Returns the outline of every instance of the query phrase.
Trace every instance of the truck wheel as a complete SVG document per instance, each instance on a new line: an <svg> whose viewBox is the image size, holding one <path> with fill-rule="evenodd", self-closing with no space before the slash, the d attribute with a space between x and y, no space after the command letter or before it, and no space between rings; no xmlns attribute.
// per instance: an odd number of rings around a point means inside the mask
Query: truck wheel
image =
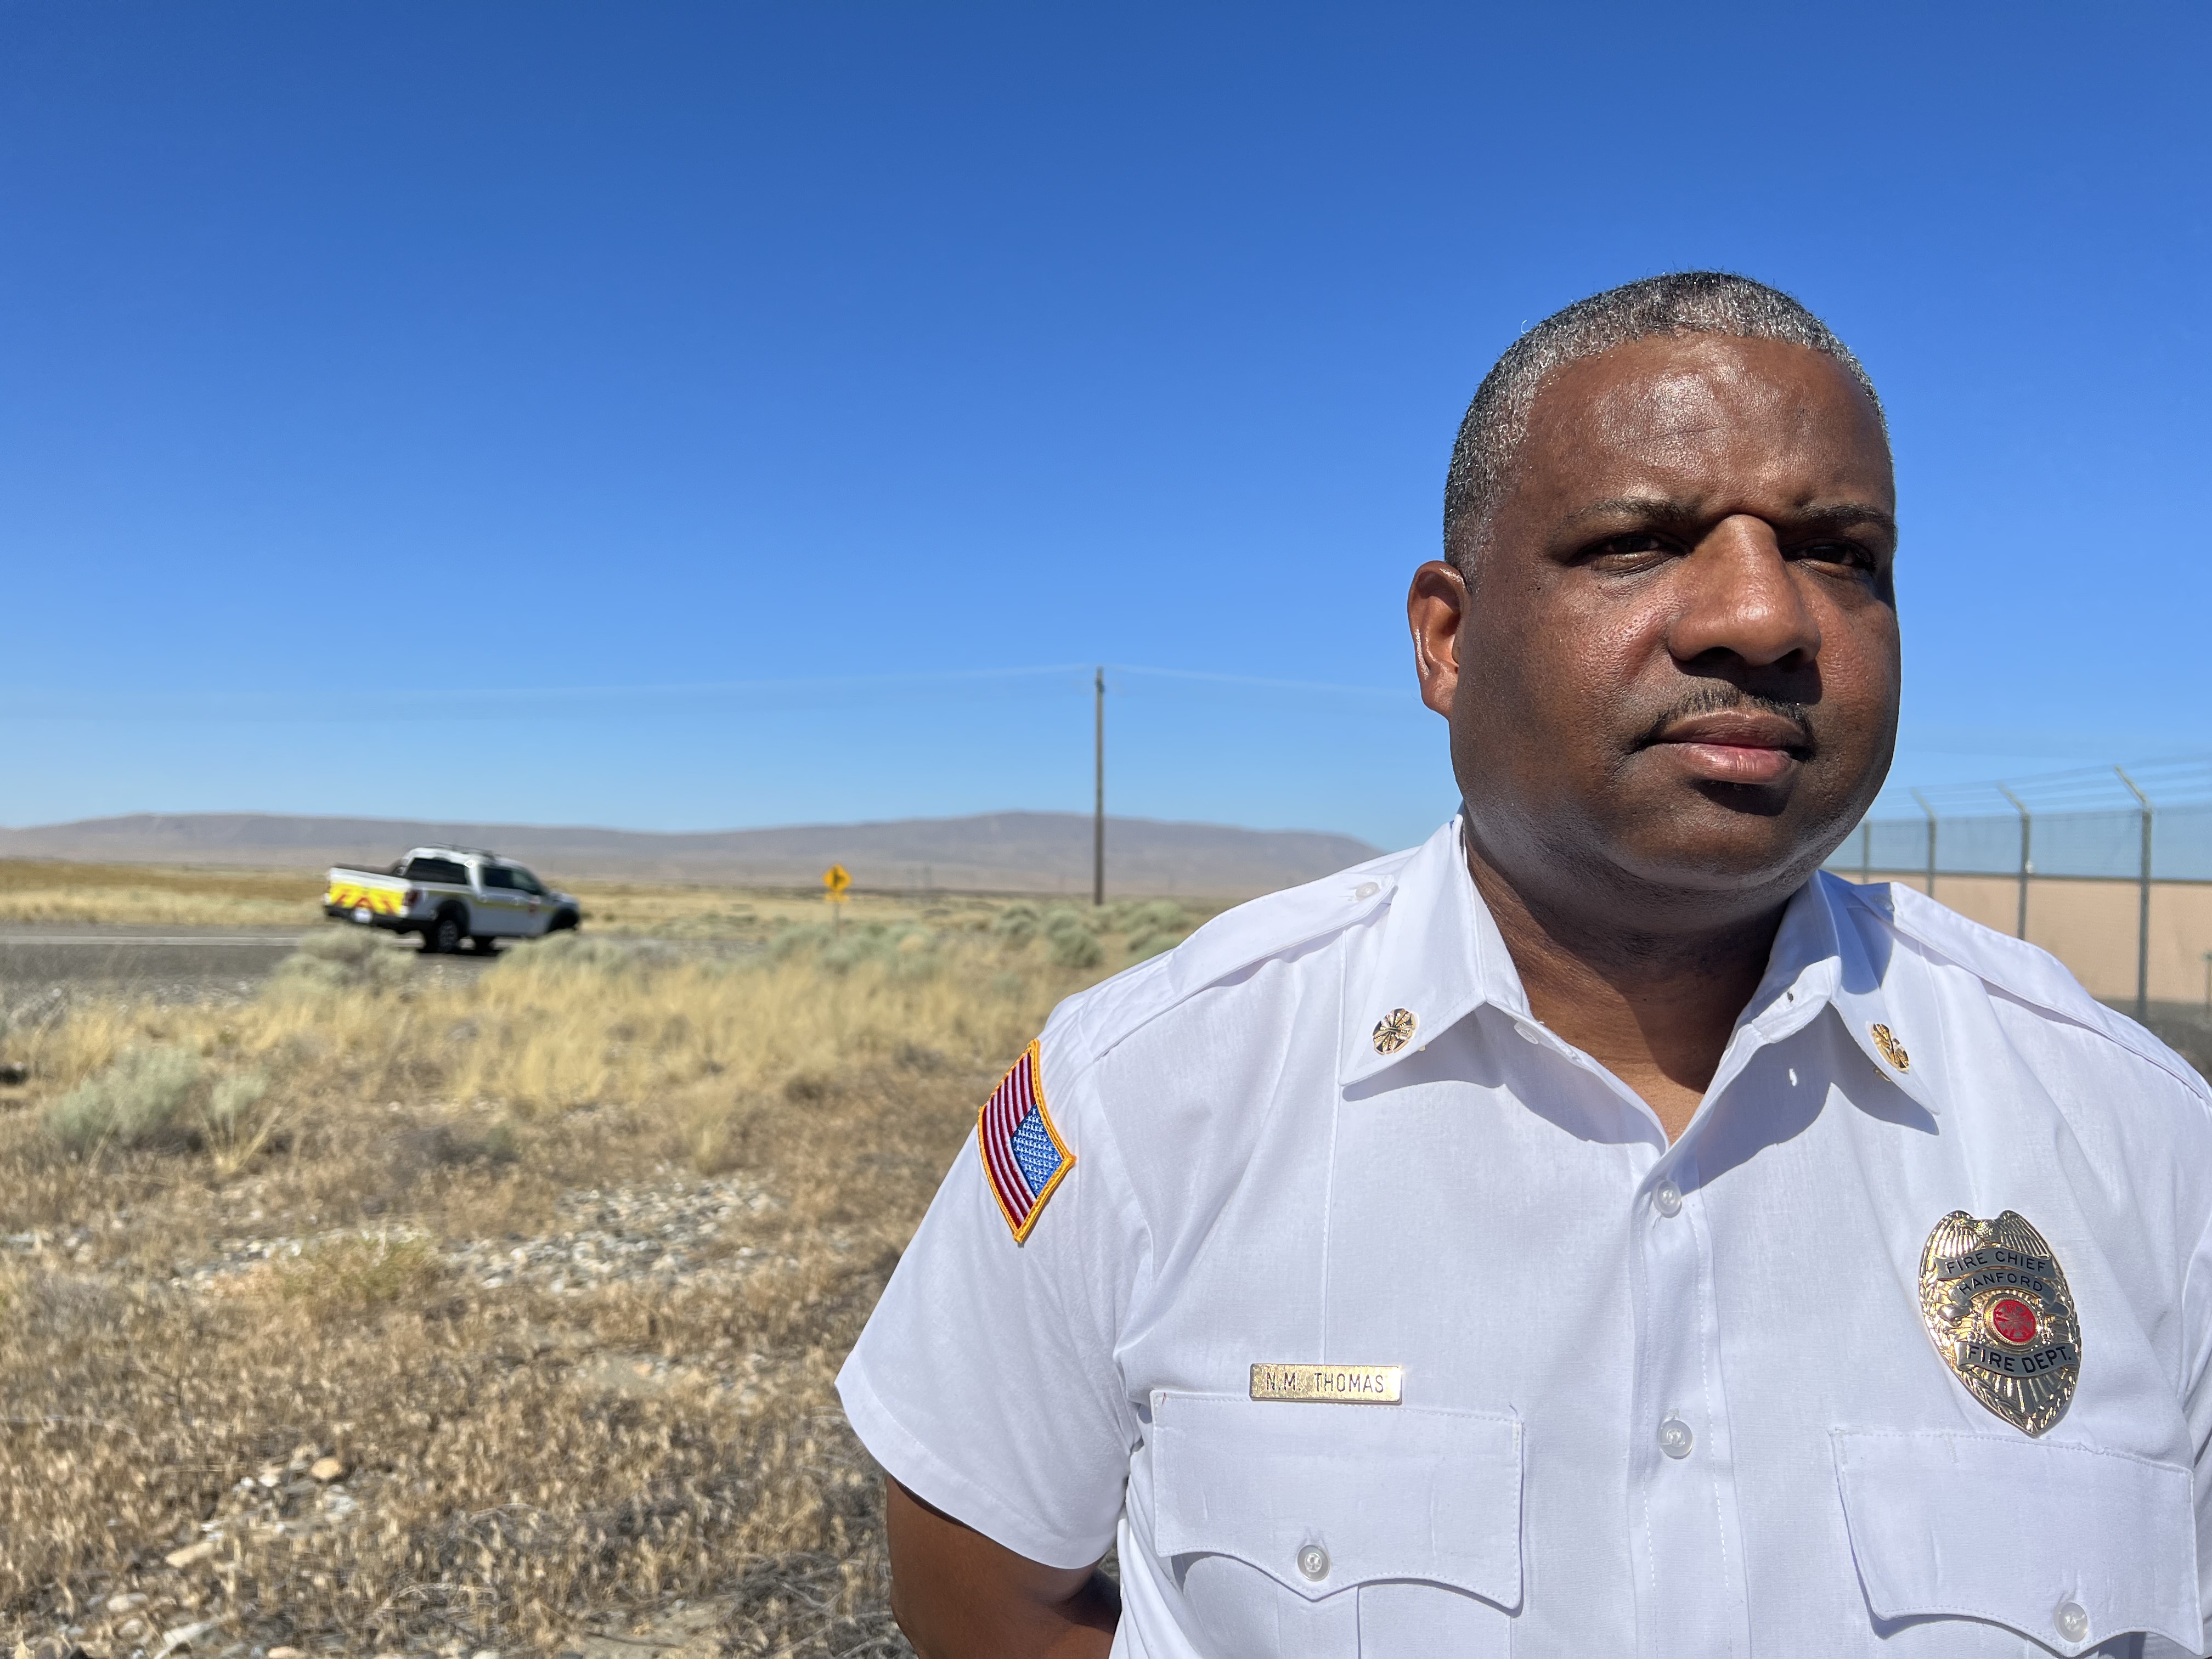
<svg viewBox="0 0 2212 1659"><path fill-rule="evenodd" d="M456 913L448 911L439 915L424 938L424 949L430 953L451 954L459 952L466 936L465 920Z"/></svg>
<svg viewBox="0 0 2212 1659"><path fill-rule="evenodd" d="M549 923L548 933L556 933L574 930L579 926L579 918L577 913L571 909L564 908L555 914Z"/></svg>

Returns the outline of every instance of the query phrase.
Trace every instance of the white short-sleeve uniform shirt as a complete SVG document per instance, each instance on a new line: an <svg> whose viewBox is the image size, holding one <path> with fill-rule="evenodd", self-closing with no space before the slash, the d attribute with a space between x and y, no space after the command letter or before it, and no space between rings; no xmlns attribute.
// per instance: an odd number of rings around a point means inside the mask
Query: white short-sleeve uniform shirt
<svg viewBox="0 0 2212 1659"><path fill-rule="evenodd" d="M2052 958L1905 891L1816 878L1789 907L1771 962L1690 1127L1673 1147L1641 1099L1538 1023L1462 862L1455 824L1418 848L1226 913L1182 945L1063 1004L1039 1040L1038 1082L1073 1164L1018 1243L970 1139L839 1379L850 1422L886 1471L921 1498L1034 1560L1075 1567L1118 1543L1125 1603L1115 1652L1157 1659L1489 1659L1492 1656L2204 1654L2212 1566L2200 1549L2212 1424L2212 1098L2184 1061L2088 997ZM2015 1212L2042 1234L2068 1283L2078 1324L2079 1383L2063 1419L2034 1437L1978 1404L1930 1340L1918 1297L1923 1246L1948 1212ZM1255 1364L1401 1367L1398 1404L1254 1400ZM1375 1029L1403 1010L1410 1040L1382 1053Z"/></svg>

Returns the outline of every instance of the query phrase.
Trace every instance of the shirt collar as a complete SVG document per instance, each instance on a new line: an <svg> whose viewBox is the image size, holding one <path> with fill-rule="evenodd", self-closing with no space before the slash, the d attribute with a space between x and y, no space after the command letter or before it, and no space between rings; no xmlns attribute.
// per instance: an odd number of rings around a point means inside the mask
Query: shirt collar
<svg viewBox="0 0 2212 1659"><path fill-rule="evenodd" d="M1942 1059L1936 999L1927 962L1905 945L1865 889L1822 872L1808 882L1808 893L1818 895L1832 930L1833 1006L1852 1039L1882 1075L1933 1115L1942 1110L1936 1081Z"/></svg>
<svg viewBox="0 0 2212 1659"><path fill-rule="evenodd" d="M1353 963L1345 989L1339 1080L1346 1087L1376 1077L1486 1004L1533 1026L1525 991L1499 931L1466 868L1461 819L1455 817L1420 847L1396 875L1370 964ZM1765 972L1713 1081L1716 1092L1759 1047L1789 1036L1832 1006L1855 1042L1885 1078L1933 1115L1941 1109L1929 1076L1937 1055L1929 999L1906 988L1914 964L1856 886L1819 872L1789 902Z"/></svg>
<svg viewBox="0 0 2212 1659"><path fill-rule="evenodd" d="M1524 1018L1528 1012L1525 992L1494 921L1475 889L1464 859L1461 820L1456 817L1431 836L1400 869L1388 900L1372 963L1353 966L1346 988L1339 1080L1346 1086L1377 1075L1487 1002Z"/></svg>

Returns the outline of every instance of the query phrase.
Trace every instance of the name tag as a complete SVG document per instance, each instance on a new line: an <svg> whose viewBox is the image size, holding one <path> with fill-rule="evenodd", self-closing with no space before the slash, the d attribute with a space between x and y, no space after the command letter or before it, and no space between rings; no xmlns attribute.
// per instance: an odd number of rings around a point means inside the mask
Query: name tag
<svg viewBox="0 0 2212 1659"><path fill-rule="evenodd" d="M1401 1403L1402 1366L1395 1365L1338 1365L1255 1363L1250 1369L1250 1397L1253 1401L1387 1405Z"/></svg>

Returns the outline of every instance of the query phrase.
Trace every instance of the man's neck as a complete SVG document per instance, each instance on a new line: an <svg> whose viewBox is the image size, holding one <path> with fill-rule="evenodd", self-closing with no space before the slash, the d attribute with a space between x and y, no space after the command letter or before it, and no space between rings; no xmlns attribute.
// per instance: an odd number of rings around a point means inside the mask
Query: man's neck
<svg viewBox="0 0 2212 1659"><path fill-rule="evenodd" d="M1604 1065L1653 1108L1670 1143L1680 1137L1700 1103L1737 1021L1764 975L1785 900L1705 928L1624 926L1620 909L1592 904L1586 890L1578 902L1553 902L1527 892L1488 863L1470 840L1467 849L1469 870L1504 938L1535 1017L1554 1033Z"/></svg>

